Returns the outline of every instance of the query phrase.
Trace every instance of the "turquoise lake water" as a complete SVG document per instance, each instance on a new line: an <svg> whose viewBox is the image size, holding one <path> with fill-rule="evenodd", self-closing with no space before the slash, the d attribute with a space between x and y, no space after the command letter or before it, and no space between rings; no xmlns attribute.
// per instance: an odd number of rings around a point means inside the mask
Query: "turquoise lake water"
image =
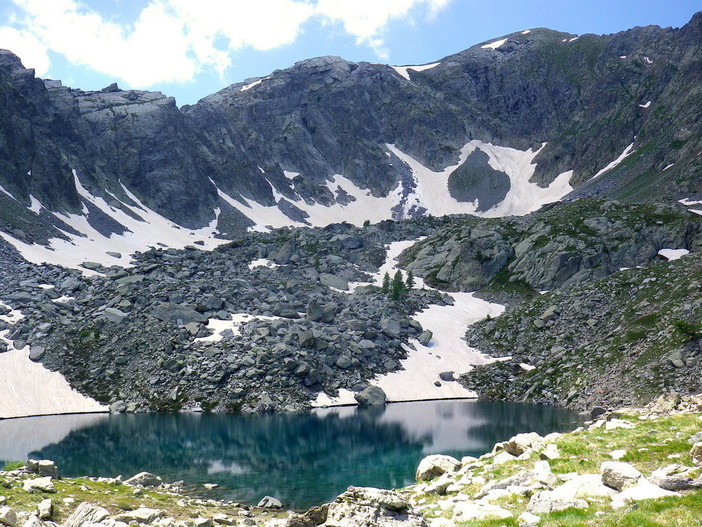
<svg viewBox="0 0 702 527"><path fill-rule="evenodd" d="M459 457L466 455L478 456L491 450L493 444L522 432L534 431L543 434L571 430L580 424L581 416L567 410L544 406L463 400L393 403L382 409L332 408L305 414L249 416L196 414L91 415L43 417L0 421L0 460L9 461L28 457L56 460L62 475L69 477L85 475L129 477L143 470L157 474L167 481L182 480L200 495L254 504L265 495L277 496L287 508L304 509L333 499L350 485L394 488L412 484L416 466L424 456L434 453L444 453ZM201 486L205 483L217 483L221 488L208 492Z"/></svg>

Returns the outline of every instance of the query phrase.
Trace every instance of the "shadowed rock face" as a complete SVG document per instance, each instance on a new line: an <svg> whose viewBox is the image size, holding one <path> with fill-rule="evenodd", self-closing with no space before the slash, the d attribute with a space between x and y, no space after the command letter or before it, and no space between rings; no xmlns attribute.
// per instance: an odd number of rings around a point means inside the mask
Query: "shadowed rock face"
<svg viewBox="0 0 702 527"><path fill-rule="evenodd" d="M420 72L408 69L409 81L389 66L324 57L303 61L254 82L235 84L179 110L174 99L159 93L119 89L115 84L97 92L86 92L35 78L10 51L0 52L0 184L27 207L32 195L51 211L81 213L82 201L74 184L72 169L90 192L114 203L112 195L130 204L122 183L146 205L187 228L201 226L214 219L216 206L222 211L221 229L231 232L244 228L246 220L218 197L217 187L236 199L244 197L269 206L281 202L280 211L301 222L305 218L294 204L302 200L330 205L349 199L324 185L333 174L340 174L375 196L385 196L407 177L407 166L390 156L384 144L392 144L434 171L457 162L459 149L472 138L525 150L546 144L537 156L534 180L545 186L565 170L574 169L572 184L582 186L582 194L606 194L636 200L690 196L699 187L700 107L699 87L702 14L680 29L645 27L607 36L576 36L544 29L510 35L498 49L474 47L441 60L437 66ZM453 178L452 194L460 199L479 200L482 211L504 194L505 178L489 171L476 152ZM633 143L635 152L616 169L584 184ZM19 228L15 219L2 218L2 229ZM300 173L292 180L283 171ZM468 167L483 169L466 174Z"/></svg>

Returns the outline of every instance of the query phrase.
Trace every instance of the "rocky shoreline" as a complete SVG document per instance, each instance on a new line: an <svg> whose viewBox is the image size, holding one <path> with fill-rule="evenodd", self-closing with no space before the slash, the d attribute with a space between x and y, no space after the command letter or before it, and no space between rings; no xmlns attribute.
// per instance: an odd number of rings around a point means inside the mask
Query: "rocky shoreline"
<svg viewBox="0 0 702 527"><path fill-rule="evenodd" d="M162 527L262 526L271 527L452 527L456 525L492 525L496 519L509 526L562 525L570 518L596 519L599 525L625 525L643 516L659 525L694 525L702 493L702 396L663 396L646 408L627 408L601 414L569 434L552 433L544 437L534 433L522 433L496 445L480 458L465 457L460 460L444 455L427 456L418 466L415 485L397 490L350 487L334 501L301 513L286 511L274 497L264 497L257 507L188 496L181 482L170 484L151 474L142 473L130 478L59 478L59 468L51 461L30 461L25 466L0 470L0 525L7 527L124 527L131 525Z"/></svg>

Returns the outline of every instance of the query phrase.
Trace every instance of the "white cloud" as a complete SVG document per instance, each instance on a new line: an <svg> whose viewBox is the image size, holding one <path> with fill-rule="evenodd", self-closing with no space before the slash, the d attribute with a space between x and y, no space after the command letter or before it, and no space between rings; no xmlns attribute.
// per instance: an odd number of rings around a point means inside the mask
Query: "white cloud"
<svg viewBox="0 0 702 527"><path fill-rule="evenodd" d="M0 27L0 48L9 50L18 55L22 60L24 66L28 68L34 68L39 76L44 75L48 72L50 62L44 45L33 35L25 30L19 30L12 27Z"/></svg>
<svg viewBox="0 0 702 527"><path fill-rule="evenodd" d="M346 32L355 37L358 43L370 46L381 57L387 56L383 36L389 21L413 16L421 8L429 18L452 0L258 0L254 2L238 0L148 0L135 23L122 25L106 20L98 12L75 0L12 0L23 12L6 27L0 27L0 44L16 52L42 75L50 68L47 50L63 55L69 61L122 80L132 87L147 87L164 82L181 82L193 79L201 68L213 68L221 74L230 66L233 51L248 47L258 50L267 50L290 44L298 38L306 22L315 20L319 23L340 23Z"/></svg>

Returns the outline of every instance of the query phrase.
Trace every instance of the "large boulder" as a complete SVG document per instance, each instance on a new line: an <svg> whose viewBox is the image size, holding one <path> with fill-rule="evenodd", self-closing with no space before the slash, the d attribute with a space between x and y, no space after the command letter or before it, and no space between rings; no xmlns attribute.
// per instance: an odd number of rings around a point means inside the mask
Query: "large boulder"
<svg viewBox="0 0 702 527"><path fill-rule="evenodd" d="M507 510L499 506L484 502L472 501L464 501L456 504L453 511L452 521L457 522L464 522L490 520L501 520L513 517L513 514Z"/></svg>
<svg viewBox="0 0 702 527"><path fill-rule="evenodd" d="M461 464L457 459L451 456L439 454L435 454L426 457L421 460L416 471L415 478L418 481L430 480L440 476L443 474L457 471L460 468Z"/></svg>
<svg viewBox="0 0 702 527"><path fill-rule="evenodd" d="M47 476L33 479L28 479L23 481L23 489L28 492L33 492L35 491L47 493L52 493L56 492L56 490L51 477Z"/></svg>
<svg viewBox="0 0 702 527"><path fill-rule="evenodd" d="M66 527L80 527L86 524L94 524L99 523L109 516L109 512L105 509L87 502L82 502L68 518L64 521L63 526Z"/></svg>
<svg viewBox="0 0 702 527"><path fill-rule="evenodd" d="M543 491L537 493L532 496L526 509L528 513L537 514L542 514L556 512L572 508L586 508L589 506L587 501L581 499L564 497L564 496L555 491Z"/></svg>
<svg viewBox="0 0 702 527"><path fill-rule="evenodd" d="M134 522L142 524L148 524L161 517L165 516L165 512L161 510L141 507L131 511L125 511L113 517L112 520L119 522L129 523Z"/></svg>
<svg viewBox="0 0 702 527"><path fill-rule="evenodd" d="M141 472L130 478L124 481L125 485L133 486L152 487L157 487L162 484L162 480L159 476L146 472Z"/></svg>
<svg viewBox="0 0 702 527"><path fill-rule="evenodd" d="M393 491L371 488L349 487L346 492L338 496L336 500L329 504L325 526L344 527L423 527L427 526L421 514L413 509L407 501L397 493Z"/></svg>
<svg viewBox="0 0 702 527"><path fill-rule="evenodd" d="M679 496L678 493L663 489L654 484L642 479L635 485L629 486L619 493L612 496L612 508L617 509L625 506L632 502L648 499L653 499L671 496Z"/></svg>
<svg viewBox="0 0 702 527"><path fill-rule="evenodd" d="M151 314L156 318L163 321L184 325L194 322L200 323L204 323L208 320L195 310L187 306L168 302L164 302L156 305L151 310Z"/></svg>
<svg viewBox="0 0 702 527"><path fill-rule="evenodd" d="M698 466L702 466L702 441L694 443L690 451L690 455L694 464Z"/></svg>
<svg viewBox="0 0 702 527"><path fill-rule="evenodd" d="M319 278L320 283L325 286L343 291L347 291L349 288L348 280L336 275L325 273L320 273Z"/></svg>
<svg viewBox="0 0 702 527"><path fill-rule="evenodd" d="M602 483L616 490L620 491L626 487L636 485L643 479L643 475L634 467L628 463L615 461L606 461L601 464L601 475Z"/></svg>
<svg viewBox="0 0 702 527"><path fill-rule="evenodd" d="M674 491L687 490L695 488L702 488L702 478L696 478L693 467L687 467L677 464L672 464L661 468L653 472L650 478L650 482L666 490Z"/></svg>
<svg viewBox="0 0 702 527"><path fill-rule="evenodd" d="M536 433L532 432L530 433L526 433L518 434L502 444L505 451L514 456L519 456L527 451L539 449L544 445L544 438Z"/></svg>
<svg viewBox="0 0 702 527"><path fill-rule="evenodd" d="M359 406L381 406L386 404L386 394L382 389L376 386L369 386L359 393L355 394L354 398L357 402Z"/></svg>

